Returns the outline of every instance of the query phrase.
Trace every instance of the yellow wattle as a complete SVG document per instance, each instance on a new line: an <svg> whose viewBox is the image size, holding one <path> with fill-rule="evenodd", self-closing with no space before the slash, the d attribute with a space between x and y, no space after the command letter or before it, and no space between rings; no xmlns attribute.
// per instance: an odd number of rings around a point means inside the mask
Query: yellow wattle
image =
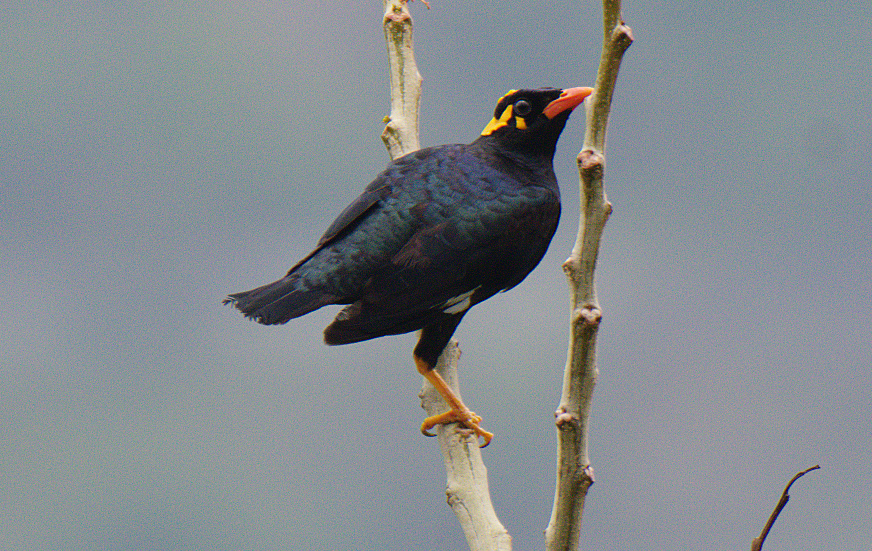
<svg viewBox="0 0 872 551"><path fill-rule="evenodd" d="M481 133L482 136L488 136L496 130L508 124L508 122L512 117L512 105L508 105L498 120L495 116L486 126Z"/></svg>

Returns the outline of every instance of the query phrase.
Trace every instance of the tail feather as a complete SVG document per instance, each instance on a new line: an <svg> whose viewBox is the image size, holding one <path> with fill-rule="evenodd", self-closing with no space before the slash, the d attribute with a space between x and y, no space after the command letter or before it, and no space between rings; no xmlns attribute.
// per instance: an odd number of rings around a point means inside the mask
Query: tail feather
<svg viewBox="0 0 872 551"><path fill-rule="evenodd" d="M300 287L298 278L294 276L286 276L285 278L249 291L231 294L222 303L232 305L248 317L264 325L284 324L290 320L302 316L326 305L336 303L338 297L321 291L317 289L306 289Z"/></svg>

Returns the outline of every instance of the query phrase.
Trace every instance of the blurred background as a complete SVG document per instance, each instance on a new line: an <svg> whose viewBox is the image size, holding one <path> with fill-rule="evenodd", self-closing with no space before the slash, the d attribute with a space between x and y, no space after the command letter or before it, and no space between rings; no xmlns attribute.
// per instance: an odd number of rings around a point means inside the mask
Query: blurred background
<svg viewBox="0 0 872 551"><path fill-rule="evenodd" d="M411 361L414 334L336 348L323 346L321 332L337 310L328 308L280 327L260 327L220 304L225 295L273 281L310 250L327 225L389 161L379 137L390 104L380 2L213 1L115 2L74 0L66 2L4 2L0 7L0 285L4 296L0 332L0 548L35 550L464 549L465 540L444 498L444 471L437 443L420 436L419 378ZM615 211L606 229L597 278L603 310L591 452L597 477L583 518L584 549L747 550L793 474L818 462L822 468L799 480L764 549L866 551L872 547L870 284L872 18L867 2L682 2L626 1L623 13L636 38L621 67L609 131L606 189ZM556 409L566 351L568 292L560 266L574 242L579 214L575 156L582 146L584 116L578 111L564 132L554 163L564 194L564 217L544 262L522 285L471 310L459 330L463 395L497 437L484 452L495 506L519 550L541 548L553 497ZM510 88L593 85L601 43L601 8L596 2L433 2L430 10L415 2L417 60L425 81L420 113L423 145L472 141L491 116L496 100Z"/></svg>

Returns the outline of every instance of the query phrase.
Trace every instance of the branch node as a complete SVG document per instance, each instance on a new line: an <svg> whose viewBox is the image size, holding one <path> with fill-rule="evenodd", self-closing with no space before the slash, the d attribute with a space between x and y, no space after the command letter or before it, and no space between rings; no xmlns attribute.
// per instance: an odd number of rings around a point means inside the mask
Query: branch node
<svg viewBox="0 0 872 551"><path fill-rule="evenodd" d="M589 327L594 327L599 325L602 319L602 310L595 305L587 304L577 309L573 312L572 319L573 323L576 324L580 323Z"/></svg>
<svg viewBox="0 0 872 551"><path fill-rule="evenodd" d="M411 16L406 12L403 11L401 7L397 5L393 5L391 10L385 13L384 20L385 23L391 23L396 24L401 23L405 21L411 20Z"/></svg>
<svg viewBox="0 0 872 551"><path fill-rule="evenodd" d="M616 26L611 36L612 42L619 46L624 51L631 45L634 40L632 29L623 22Z"/></svg>
<svg viewBox="0 0 872 551"><path fill-rule="evenodd" d="M582 315L584 318L586 325L593 326L598 326L602 319L602 311L598 308L594 306L582 308Z"/></svg>
<svg viewBox="0 0 872 551"><path fill-rule="evenodd" d="M602 155L589 149L584 149L577 155L577 163L582 170L590 171L596 169L597 167L601 170L604 163L604 159Z"/></svg>

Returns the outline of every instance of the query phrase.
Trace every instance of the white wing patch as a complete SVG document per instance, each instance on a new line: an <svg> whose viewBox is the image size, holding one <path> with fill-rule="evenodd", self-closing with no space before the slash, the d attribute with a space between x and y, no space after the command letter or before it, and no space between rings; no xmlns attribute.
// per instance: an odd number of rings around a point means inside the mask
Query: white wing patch
<svg viewBox="0 0 872 551"><path fill-rule="evenodd" d="M443 312L447 314L458 314L470 308L471 304L471 295L481 287L479 285L478 287L447 300L443 304Z"/></svg>

